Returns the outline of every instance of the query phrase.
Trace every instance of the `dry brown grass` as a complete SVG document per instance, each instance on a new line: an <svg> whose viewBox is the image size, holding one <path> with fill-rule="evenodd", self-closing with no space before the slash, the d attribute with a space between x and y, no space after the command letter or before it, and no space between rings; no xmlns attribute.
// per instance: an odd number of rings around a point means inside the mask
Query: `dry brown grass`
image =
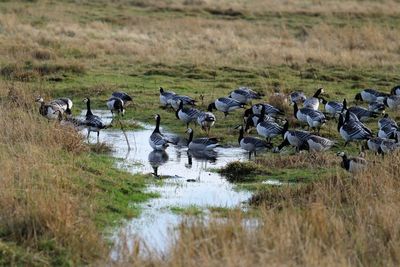
<svg viewBox="0 0 400 267"><path fill-rule="evenodd" d="M397 216L400 211L400 194L397 189L400 185L400 155L395 155L376 165L371 164L368 170L352 178L347 174L339 172L328 179L315 181L310 184L301 186L287 186L271 189L253 198L253 203L259 205L262 211L257 223L253 225L243 217L243 213L236 210L225 220L216 219L209 223L189 221L180 225L179 237L173 247L171 257L165 261L159 260L155 254L151 261L136 261L137 265L158 266L283 266L398 266L400 258L400 224Z"/></svg>

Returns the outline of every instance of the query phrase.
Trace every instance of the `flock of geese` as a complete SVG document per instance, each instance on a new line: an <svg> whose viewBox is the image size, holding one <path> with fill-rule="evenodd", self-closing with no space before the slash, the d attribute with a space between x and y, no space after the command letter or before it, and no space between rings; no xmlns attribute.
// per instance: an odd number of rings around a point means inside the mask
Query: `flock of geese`
<svg viewBox="0 0 400 267"><path fill-rule="evenodd" d="M385 108L394 109L400 108L400 86L396 86L388 93L380 92L374 89L366 89L357 94L354 99L357 105L349 107L346 99L340 102L334 101L329 101L324 98L324 89L320 88L309 98L302 92L293 92L286 96L279 95L290 102L293 107L293 115L299 124L309 129L290 129L287 115L282 110L268 103L263 102L252 105L247 109L244 108L256 100L261 101L263 95L246 87L241 87L229 93L228 97L221 97L209 104L207 110L200 110L196 108L196 101L191 97L177 94L160 87L159 92L160 105L165 108L172 107L176 117L186 126L188 135L187 147L190 151L203 152L212 151L219 146L217 138L209 137L211 129L216 124L216 117L213 113L214 109L223 113L225 117L230 113L239 109L245 109L243 115L243 121L236 127L239 131L238 142L241 148L248 152L249 158L261 150L270 149L274 152L279 152L286 146L293 146L297 152L304 150L315 152L324 152L337 145L336 141L320 136L320 130L328 120L335 120L337 124L337 131L345 142L344 146L353 141L364 141L363 148L384 155L400 148L399 137L400 131L396 122L385 113ZM96 132L98 142L100 131L108 127L99 116L94 115L91 110L91 103L89 98L83 99L87 106L85 119L74 118L71 114L72 102L69 98L58 98L46 103L41 96L35 100L40 103L39 113L49 119L57 119L66 124L70 124L79 129L87 128L89 138L90 132ZM156 126L149 138L149 143L154 151L164 151L171 144L177 144L160 131L161 115L155 114ZM128 102L132 101L131 97L123 92L114 92L107 102L107 106L113 115L123 116ZM362 157L348 157L344 151L336 154L342 158L341 167L353 173L362 169L367 165L367 161ZM192 123L198 124L208 137L193 138L194 130L188 126ZM374 118L378 118L378 132L376 136L364 123ZM262 138L245 135L251 128L255 128L258 134ZM272 144L272 139L282 136L282 143L275 148ZM368 109L357 104L363 102L368 103ZM324 111L320 111L320 104L324 106Z"/></svg>

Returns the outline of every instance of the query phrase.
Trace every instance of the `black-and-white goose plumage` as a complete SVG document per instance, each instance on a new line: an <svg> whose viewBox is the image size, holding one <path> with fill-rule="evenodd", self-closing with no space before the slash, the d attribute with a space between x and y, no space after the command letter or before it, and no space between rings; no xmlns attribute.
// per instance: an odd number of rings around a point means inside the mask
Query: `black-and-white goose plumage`
<svg viewBox="0 0 400 267"><path fill-rule="evenodd" d="M169 100L169 104L176 110L178 109L181 102L184 104L182 105L195 105L195 100L188 96L182 95L175 95Z"/></svg>
<svg viewBox="0 0 400 267"><path fill-rule="evenodd" d="M374 89L365 89L360 92L361 93L356 94L355 99L357 101L364 101L368 103L375 102L381 102L382 104L383 100L387 97L387 94L385 93L380 92Z"/></svg>
<svg viewBox="0 0 400 267"><path fill-rule="evenodd" d="M244 104L238 101L231 98L227 98L223 97L217 99L212 103L208 106L208 110L211 110L216 109L224 113L225 117L229 114L228 113L232 111L240 108L244 108Z"/></svg>
<svg viewBox="0 0 400 267"><path fill-rule="evenodd" d="M112 93L112 97L115 97L121 99L124 103L125 104L130 101L133 101L132 97L127 94L127 93L121 91L117 91Z"/></svg>
<svg viewBox="0 0 400 267"><path fill-rule="evenodd" d="M85 102L87 106L87 110L85 118L85 124L88 132L87 137L89 140L90 133L93 132L97 132L97 142L99 142L99 138L100 130L106 128L106 126L100 117L93 114L91 110L91 103L89 98L85 98L84 101Z"/></svg>
<svg viewBox="0 0 400 267"><path fill-rule="evenodd" d="M398 138L396 133L396 140L386 139L381 142L379 152L383 154L387 154L389 153L400 149L400 143L398 142Z"/></svg>
<svg viewBox="0 0 400 267"><path fill-rule="evenodd" d="M378 120L378 126L379 128L383 128L384 126L389 125L393 127L398 128L398 126L397 124L394 120L390 118L388 114L385 114L384 117Z"/></svg>
<svg viewBox="0 0 400 267"><path fill-rule="evenodd" d="M399 109L400 107L400 95L391 95L384 99L384 105L385 105L391 109Z"/></svg>
<svg viewBox="0 0 400 267"><path fill-rule="evenodd" d="M265 111L265 114L269 116L274 117L281 115L284 115L284 112L270 104L264 103L258 103L260 104L255 104L250 108L245 110L244 117L248 117L253 114L261 114L263 107Z"/></svg>
<svg viewBox="0 0 400 267"><path fill-rule="evenodd" d="M366 144L368 149L373 152L377 153L381 153L381 151L380 147L382 143L385 139L383 138L378 137L374 137L367 140Z"/></svg>
<svg viewBox="0 0 400 267"><path fill-rule="evenodd" d="M72 111L71 108L72 110L73 103L71 99L70 98L66 98L62 97L64 98L58 98L51 101L50 100L50 104L56 104L60 106L65 114L71 115Z"/></svg>
<svg viewBox="0 0 400 267"><path fill-rule="evenodd" d="M326 99L322 98L321 99L322 103L324 104L325 108L324 108L326 113L335 118L337 118L342 111L343 109L343 104L339 102L333 101L327 101Z"/></svg>
<svg viewBox="0 0 400 267"><path fill-rule="evenodd" d="M165 107L170 105L170 101L172 98L172 97L176 95L176 93L172 91L165 91L164 88L160 87L159 89L160 93L159 98L160 98L160 102L161 106Z"/></svg>
<svg viewBox="0 0 400 267"><path fill-rule="evenodd" d="M307 141L308 139L311 135L311 133L305 131L295 130L288 130L288 124L285 124L284 128L285 132L283 136L283 141L279 146L274 149L274 152L278 152L284 147L290 145L294 147L295 147L296 151L298 152L302 150L309 150L308 144Z"/></svg>
<svg viewBox="0 0 400 267"><path fill-rule="evenodd" d="M353 173L353 174L361 171L367 167L367 162L364 158L360 157L347 157L346 153L344 152L338 152L340 153L336 154L342 158L341 167L350 172Z"/></svg>
<svg viewBox="0 0 400 267"><path fill-rule="evenodd" d="M355 115L356 115L358 119L362 122L364 122L373 117L378 117L379 113L371 111L362 107L357 106L349 107L348 109L347 105L347 101L345 98L343 101L343 112L347 110L348 111L349 111Z"/></svg>
<svg viewBox="0 0 400 267"><path fill-rule="evenodd" d="M372 102L368 104L368 110L373 112L380 113L384 112L385 111L385 107L384 103L379 102L375 101L376 102Z"/></svg>
<svg viewBox="0 0 400 267"><path fill-rule="evenodd" d="M271 143L261 139L253 137L244 137L244 130L242 126L240 126L239 131L239 133L238 142L241 148L245 150L249 153L249 159L251 158L251 154L254 153L254 156L256 156L256 152L264 149L271 148L273 148L272 147Z"/></svg>
<svg viewBox="0 0 400 267"><path fill-rule="evenodd" d="M203 151L208 150L212 150L218 146L219 146L218 140L215 138L210 138L206 137L193 139L194 132L193 131L191 128L187 128L187 133L189 133L188 146L189 150Z"/></svg>
<svg viewBox="0 0 400 267"><path fill-rule="evenodd" d="M106 103L109 110L111 111L112 115L115 113L116 113L123 116L125 112L124 103L125 105L124 100L121 99L117 97L112 96L114 97L109 98Z"/></svg>
<svg viewBox="0 0 400 267"><path fill-rule="evenodd" d="M245 87L239 87L239 88L233 91L229 94L229 97L234 99L241 103L246 104L253 100L254 99L260 99L261 97L262 96L258 93L249 88Z"/></svg>
<svg viewBox="0 0 400 267"><path fill-rule="evenodd" d="M156 126L149 138L149 143L151 147L155 150L159 151L164 150L168 147L170 142L168 140L162 133L161 135L160 128L159 130L161 118L159 114L156 114L155 117L156 122Z"/></svg>
<svg viewBox="0 0 400 267"><path fill-rule="evenodd" d="M324 92L323 88L319 88L314 94L311 98L308 98L304 101L303 106L303 107L308 108L315 109L313 110L318 110L320 101L319 98L321 93L322 94Z"/></svg>
<svg viewBox="0 0 400 267"><path fill-rule="evenodd" d="M395 138L398 131L398 128L392 125L388 124L379 129L378 133L378 137L384 138L387 139L393 139Z"/></svg>
<svg viewBox="0 0 400 267"><path fill-rule="evenodd" d="M315 129L319 130L322 125L326 123L326 119L325 115L321 112L317 110L315 110L311 108L303 108L299 109L296 102L295 104L294 102L294 115L296 119L303 123L307 123L309 127Z"/></svg>
<svg viewBox="0 0 400 267"><path fill-rule="evenodd" d="M245 129L246 133L248 131L250 127L256 127L257 132L259 135L264 137L270 143L271 139L279 135L283 135L284 131L285 133L284 127L278 124L272 120L270 119L265 120L265 115L263 118L262 114L258 115L253 114L247 119Z"/></svg>
<svg viewBox="0 0 400 267"><path fill-rule="evenodd" d="M400 85L398 85L394 87L391 89L391 95L400 95Z"/></svg>
<svg viewBox="0 0 400 267"><path fill-rule="evenodd" d="M175 113L177 119L178 119L185 123L188 129L190 121L191 122L196 121L201 112L197 109L193 108L183 107L183 101L180 101L179 104L178 108Z"/></svg>
<svg viewBox="0 0 400 267"><path fill-rule="evenodd" d="M215 115L211 112L213 110L210 110L206 112L202 111L200 111L197 118L197 122L201 127L202 129L208 133L209 133L211 128L215 123L216 119Z"/></svg>
<svg viewBox="0 0 400 267"><path fill-rule="evenodd" d="M304 100L305 102L307 98L303 92L296 91L289 94L289 99L291 104L295 103L299 104L304 103Z"/></svg>
<svg viewBox="0 0 400 267"><path fill-rule="evenodd" d="M43 98L39 96L40 97L37 97L35 101L39 103L40 103L39 112L41 115L45 117L49 120L59 120L64 112L64 109L59 104L55 103L45 103Z"/></svg>
<svg viewBox="0 0 400 267"><path fill-rule="evenodd" d="M331 147L335 145L335 142L329 139L319 136L314 135L310 135L307 139L307 141L308 147L310 152L321 152L329 150Z"/></svg>
<svg viewBox="0 0 400 267"><path fill-rule="evenodd" d="M372 138L372 135L370 131L368 131L363 127L355 121L350 119L350 116L351 112L346 112L345 118L341 113L339 117L338 127L338 131L342 137L345 141L345 147L350 141L357 140L363 140L367 139Z"/></svg>

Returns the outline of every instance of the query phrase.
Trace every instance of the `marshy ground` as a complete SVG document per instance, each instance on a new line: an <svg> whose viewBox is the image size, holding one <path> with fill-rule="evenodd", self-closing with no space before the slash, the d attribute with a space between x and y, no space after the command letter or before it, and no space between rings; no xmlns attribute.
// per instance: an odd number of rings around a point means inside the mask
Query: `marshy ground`
<svg viewBox="0 0 400 267"><path fill-rule="evenodd" d="M95 108L105 108L105 101L113 90L123 90L133 96L134 104L129 106L124 120L133 129L138 127L131 120L153 123L153 113L161 114L163 128L184 136L185 126L176 119L173 112L159 108L158 86L194 97L204 110L210 102L239 86L248 86L265 94L265 101L274 94L301 90L310 95L319 87L325 87L327 100L353 100L356 93L365 88L375 88L386 92L399 83L400 44L397 39L400 33L400 4L393 0L371 1L256 1L173 0L169 1L4 1L0 3L0 162L2 185L0 197L0 265L82 265L108 262L110 247L104 234L124 218L137 217L140 213L139 204L157 195L146 193L145 187L155 179L148 175L132 175L116 168L116 162L107 153L107 147L87 146L80 135L64 130L55 123L49 123L38 114L34 99L39 94L47 99L64 96L74 99L73 114L78 115L85 107L82 98L90 96ZM179 226L179 237L167 261L155 255L144 259L134 253L125 255L123 264L143 266L249 266L258 264L319 266L324 265L398 265L400 258L399 216L399 155L384 158L367 155L370 163L368 170L352 178L338 167L339 160L334 154L344 145L332 120L321 131L321 135L338 140L338 147L323 155L297 154L290 150L278 155L266 153L249 163L233 163L222 170L237 187L252 191L251 211L215 209L216 221L189 221ZM211 135L218 137L224 146L236 146L238 132L233 128L241 121L242 112L234 112L225 119L219 112ZM250 229L241 222L248 216L259 218L259 225ZM262 184L266 177L289 183L279 187ZM196 208L182 210L178 207L171 207L176 213L199 214ZM345 149L351 154L359 153L359 144L352 144ZM291 116L291 107L275 99L277 103ZM390 115L398 121L400 113L391 111ZM369 124L376 131L376 121ZM199 128L194 134L201 136Z"/></svg>

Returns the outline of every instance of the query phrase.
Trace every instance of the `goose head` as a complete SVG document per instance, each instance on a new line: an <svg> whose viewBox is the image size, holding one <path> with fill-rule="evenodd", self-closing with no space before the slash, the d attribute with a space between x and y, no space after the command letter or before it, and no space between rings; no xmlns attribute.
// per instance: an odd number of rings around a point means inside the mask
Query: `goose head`
<svg viewBox="0 0 400 267"><path fill-rule="evenodd" d="M39 97L36 97L35 102L42 103L44 102L44 100L41 96L37 96Z"/></svg>

